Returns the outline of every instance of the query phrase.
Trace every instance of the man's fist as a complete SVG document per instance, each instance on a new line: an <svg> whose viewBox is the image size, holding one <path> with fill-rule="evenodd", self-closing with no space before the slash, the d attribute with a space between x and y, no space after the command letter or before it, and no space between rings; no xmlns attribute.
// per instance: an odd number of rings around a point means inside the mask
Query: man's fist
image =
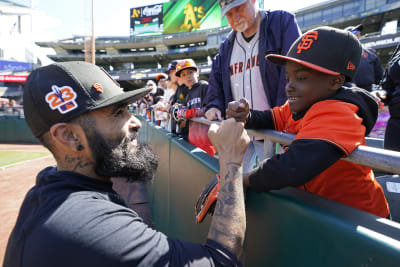
<svg viewBox="0 0 400 267"><path fill-rule="evenodd" d="M236 121L246 123L249 117L250 111L249 104L246 99L243 98L238 101L233 101L229 103L228 102L228 107L226 111L226 117L229 118L234 118Z"/></svg>
<svg viewBox="0 0 400 267"><path fill-rule="evenodd" d="M209 129L208 134L210 140L216 149L220 157L227 161L242 164L244 154L250 141L250 139L246 131L242 122L236 122L233 118L222 121L219 127L217 124L212 124Z"/></svg>

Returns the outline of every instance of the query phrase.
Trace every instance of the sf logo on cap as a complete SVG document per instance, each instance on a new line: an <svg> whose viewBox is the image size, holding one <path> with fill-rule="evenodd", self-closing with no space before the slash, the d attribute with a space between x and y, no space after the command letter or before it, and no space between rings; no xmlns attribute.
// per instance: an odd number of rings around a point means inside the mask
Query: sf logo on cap
<svg viewBox="0 0 400 267"><path fill-rule="evenodd" d="M75 91L70 87L69 86L65 86L59 87L55 85L51 86L52 91L47 94L46 93L45 99L49 106L52 110L58 109L59 112L63 114L67 113L77 108L78 106L76 102L75 101L77 95Z"/></svg>
<svg viewBox="0 0 400 267"><path fill-rule="evenodd" d="M307 50L310 48L314 41L318 39L318 32L309 32L305 34L299 43L297 47L297 52L299 55L302 51L303 50Z"/></svg>

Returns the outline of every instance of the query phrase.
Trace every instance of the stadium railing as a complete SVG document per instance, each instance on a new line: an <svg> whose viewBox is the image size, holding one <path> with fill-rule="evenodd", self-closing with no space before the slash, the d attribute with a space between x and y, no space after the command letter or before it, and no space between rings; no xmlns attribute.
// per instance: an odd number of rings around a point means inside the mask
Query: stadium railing
<svg viewBox="0 0 400 267"><path fill-rule="evenodd" d="M348 158L342 158L344 160L363 165L370 166L371 168L390 173L396 174L400 174L400 152L399 152L368 146L361 145L351 153ZM271 143L277 143L286 145L290 145L296 135L270 130L253 130L247 129L247 133L251 136L264 139L264 158L269 158L276 152L272 148ZM219 124L221 122L210 121L204 118L193 118L190 120L209 125L215 123Z"/></svg>

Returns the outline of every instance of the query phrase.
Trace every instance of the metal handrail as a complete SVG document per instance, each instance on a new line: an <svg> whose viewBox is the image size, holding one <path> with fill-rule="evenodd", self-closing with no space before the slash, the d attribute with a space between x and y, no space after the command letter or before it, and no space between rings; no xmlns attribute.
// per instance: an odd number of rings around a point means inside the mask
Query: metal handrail
<svg viewBox="0 0 400 267"><path fill-rule="evenodd" d="M341 159L351 162L362 165L369 166L374 169L390 173L400 174L400 152L360 145L347 157ZM295 138L295 135L272 130L254 130L246 129L247 133L251 136L263 139L274 143L278 143L286 145L290 145ZM190 120L200 123L210 125L213 123L219 124L222 122L216 121L210 121L204 118L193 118ZM266 142L264 142L264 149L267 147ZM271 155L269 152L267 155Z"/></svg>

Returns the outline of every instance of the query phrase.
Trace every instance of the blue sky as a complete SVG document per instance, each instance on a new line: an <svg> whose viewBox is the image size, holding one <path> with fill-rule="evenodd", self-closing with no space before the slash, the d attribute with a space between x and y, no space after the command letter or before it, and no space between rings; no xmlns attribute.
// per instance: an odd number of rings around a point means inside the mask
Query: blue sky
<svg viewBox="0 0 400 267"><path fill-rule="evenodd" d="M33 20L33 28L35 41L46 41L72 37L74 35L91 35L91 0L33 0L33 6L36 11ZM160 0L94 0L94 4L95 36L129 36L129 25L130 27L129 12L130 8L159 3L166 1ZM264 0L266 8L273 10L280 9L289 11L293 11L324 1L318 0L282 0L276 1L268 0Z"/></svg>

